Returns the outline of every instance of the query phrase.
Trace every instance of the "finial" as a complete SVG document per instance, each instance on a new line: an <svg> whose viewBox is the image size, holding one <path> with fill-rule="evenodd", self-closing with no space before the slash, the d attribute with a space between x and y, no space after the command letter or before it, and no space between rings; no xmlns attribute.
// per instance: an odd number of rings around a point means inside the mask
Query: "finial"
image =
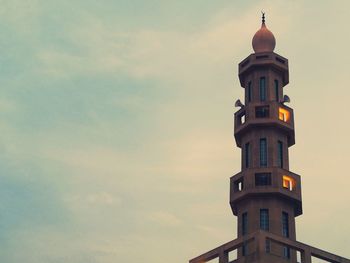
<svg viewBox="0 0 350 263"><path fill-rule="evenodd" d="M254 48L255 53L268 52L273 52L276 42L275 38L270 30L268 30L265 24L265 12L261 10L262 18L262 22L261 27L255 34L252 40L253 50Z"/></svg>
<svg viewBox="0 0 350 263"><path fill-rule="evenodd" d="M262 15L262 22L264 25L265 21L265 12L261 11Z"/></svg>

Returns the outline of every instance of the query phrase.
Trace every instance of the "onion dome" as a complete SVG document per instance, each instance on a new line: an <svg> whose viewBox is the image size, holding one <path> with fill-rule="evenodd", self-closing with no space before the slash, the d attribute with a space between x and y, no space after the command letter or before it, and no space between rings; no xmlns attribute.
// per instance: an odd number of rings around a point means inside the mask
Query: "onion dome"
<svg viewBox="0 0 350 263"><path fill-rule="evenodd" d="M262 19L262 23L261 27L255 34L252 40L252 45L255 52L255 53L268 52L273 52L274 48L275 48L276 42L275 38L273 34L270 30L268 30L265 24L265 15L263 12Z"/></svg>

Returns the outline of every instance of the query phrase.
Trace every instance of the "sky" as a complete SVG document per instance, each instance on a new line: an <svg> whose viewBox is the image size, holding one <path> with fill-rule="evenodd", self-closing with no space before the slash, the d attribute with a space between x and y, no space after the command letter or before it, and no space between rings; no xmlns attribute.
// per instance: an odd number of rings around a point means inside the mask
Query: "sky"
<svg viewBox="0 0 350 263"><path fill-rule="evenodd" d="M349 258L350 176L345 164L350 163L349 148L350 144L349 99L350 39L349 28L350 2L346 1L252 1L224 1L192 0L188 1L94 0L55 1L49 0L1 0L0 5L0 261L8 263L33 262L57 263L166 262L173 263L184 262L219 245L236 238L236 220L229 207L229 178L240 171L240 150L234 145L233 130L234 101L244 96L237 77L238 63L252 53L251 39L260 26L260 11L264 9L268 28L274 33L277 42L275 52L289 59L290 84L283 89L291 99L289 106L295 110L296 144L290 148L290 170L301 175L304 214L297 218L297 240Z"/></svg>

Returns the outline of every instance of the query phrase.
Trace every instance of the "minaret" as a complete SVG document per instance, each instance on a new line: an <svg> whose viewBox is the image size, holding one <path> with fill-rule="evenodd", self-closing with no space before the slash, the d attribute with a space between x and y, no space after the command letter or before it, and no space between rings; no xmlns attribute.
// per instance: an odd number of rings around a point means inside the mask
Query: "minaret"
<svg viewBox="0 0 350 263"><path fill-rule="evenodd" d="M266 27L264 13L261 27L253 37L252 44L255 53L251 54L239 64L239 78L245 94L245 105L240 104L241 109L235 113L235 122L234 132L236 143L242 153L241 172L230 178L230 204L234 215L238 217L238 237L250 234L260 229L294 240L296 239L295 226L295 217L302 214L301 189L300 176L289 171L289 159L288 150L295 142L293 110L284 104L289 101L289 97L283 95L284 87L289 83L288 60L273 52L276 44L274 35ZM282 257L289 258L294 257L288 248L271 246L267 243L267 249ZM243 246L239 252L239 257L249 253L249 246Z"/></svg>
<svg viewBox="0 0 350 263"><path fill-rule="evenodd" d="M333 263L350 263L350 260L302 243L296 240L295 217L302 215L301 183L300 176L289 170L289 147L295 144L295 138L293 110L285 104L291 102L288 96L284 95L284 87L289 83L289 72L287 59L273 52L276 42L274 35L267 28L265 22L265 15L263 14L261 27L255 34L252 41L254 52L242 61L239 65L239 79L245 95L245 104L238 100L234 106L241 107L234 115L234 134L237 146L241 149L241 171L230 178L230 204L233 214L238 217L238 237L191 260L190 263L218 262L223 263L312 263L312 256Z"/></svg>

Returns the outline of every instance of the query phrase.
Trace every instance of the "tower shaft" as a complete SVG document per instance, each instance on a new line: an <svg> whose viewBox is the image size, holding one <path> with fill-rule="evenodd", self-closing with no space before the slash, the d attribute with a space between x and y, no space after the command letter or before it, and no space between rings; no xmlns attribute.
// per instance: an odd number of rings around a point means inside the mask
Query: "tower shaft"
<svg viewBox="0 0 350 263"><path fill-rule="evenodd" d="M296 239L295 226L295 217L302 213L300 176L289 171L289 157L288 150L295 142L293 110L283 104L283 88L288 82L288 60L270 51L252 54L242 61L239 65L239 76L241 85L245 92L245 104L235 114L235 126L234 133L237 146L241 149L241 171L230 179L230 204L234 215L238 217L238 237L246 236L259 230L267 231L294 240ZM294 257L293 253L283 247L269 246L278 256L289 258ZM239 251L239 257L249 253L250 249L248 245Z"/></svg>

